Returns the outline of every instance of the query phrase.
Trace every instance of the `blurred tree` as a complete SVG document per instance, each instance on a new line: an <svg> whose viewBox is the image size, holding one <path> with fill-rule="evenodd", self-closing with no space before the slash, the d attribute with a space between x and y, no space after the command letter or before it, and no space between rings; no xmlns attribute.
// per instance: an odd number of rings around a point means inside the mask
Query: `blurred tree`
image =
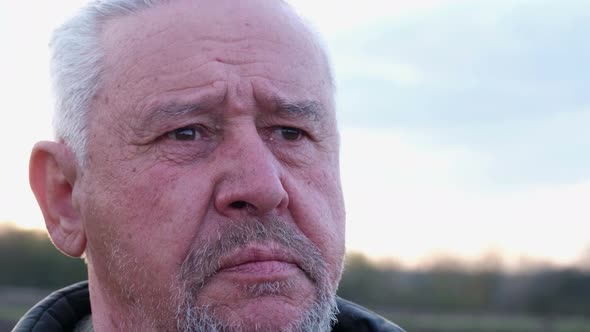
<svg viewBox="0 0 590 332"><path fill-rule="evenodd" d="M546 315L557 313L563 313L585 315L590 315L590 273L586 273L575 269L567 269L558 271L544 271L532 277L529 303L529 310L534 313Z"/></svg>
<svg viewBox="0 0 590 332"><path fill-rule="evenodd" d="M493 256L484 257L471 266L451 257L431 260L426 267L416 271L406 270L395 264L383 265L374 264L362 254L352 253L347 256L345 271L338 292L340 296L351 299L374 309L444 312L464 313L489 312L504 313L563 314L590 315L590 273L574 269L561 270L547 266L542 270L537 263L534 270L510 274L503 272L501 260ZM489 265L485 260L492 260Z"/></svg>
<svg viewBox="0 0 590 332"><path fill-rule="evenodd" d="M0 231L0 285L27 286L52 289L64 286L87 278L85 263L80 259L76 259L65 256L54 247L45 232L39 231L27 231L11 227L3 227Z"/></svg>

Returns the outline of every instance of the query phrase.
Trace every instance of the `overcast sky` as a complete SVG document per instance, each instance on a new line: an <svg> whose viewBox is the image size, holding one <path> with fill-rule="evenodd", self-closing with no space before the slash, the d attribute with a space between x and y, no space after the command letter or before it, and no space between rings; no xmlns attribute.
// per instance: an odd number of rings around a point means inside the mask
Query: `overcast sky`
<svg viewBox="0 0 590 332"><path fill-rule="evenodd" d="M446 253L474 257L494 249L516 259L526 256L573 263L590 244L590 92L590 46L587 35L590 30L590 1L509 0L505 1L368 0L361 2L294 0L294 4L324 36L335 70L339 121L342 133L342 171L348 214L348 248L377 256L392 256L410 264L430 255ZM25 227L42 227L42 220L27 184L27 158L34 141L51 138L51 105L47 77L47 46L50 30L84 1L20 1L0 0L0 40L4 48L0 55L0 87L4 108L0 115L0 141L3 158L0 179L0 220L13 221Z"/></svg>

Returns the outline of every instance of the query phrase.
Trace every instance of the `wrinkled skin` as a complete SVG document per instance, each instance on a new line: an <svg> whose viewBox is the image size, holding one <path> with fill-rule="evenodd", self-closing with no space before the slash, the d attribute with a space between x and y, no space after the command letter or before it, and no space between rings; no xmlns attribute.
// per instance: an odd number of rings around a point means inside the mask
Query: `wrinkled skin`
<svg viewBox="0 0 590 332"><path fill-rule="evenodd" d="M218 237L220 230L232 223L280 220L289 224L318 250L327 270L330 291L335 292L341 273L344 250L344 211L339 177L338 142L331 83L326 61L316 42L289 8L277 1L188 1L184 0L142 11L137 15L113 19L106 25L103 35L105 66L100 88L92 103L89 121L88 158L72 183L72 208L79 217L88 262L94 325L97 331L127 328L173 330L174 290L181 287L177 278L182 264L201 243ZM252 318L266 326L283 326L311 305L315 295L313 282L299 264L270 259L230 270L219 270L210 277L195 300L197 304L214 306L223 318L233 323ZM279 279L291 284L278 294L254 296L244 291L244 287ZM275 244L262 243L257 250L276 252ZM301 106L284 110L286 102Z"/></svg>

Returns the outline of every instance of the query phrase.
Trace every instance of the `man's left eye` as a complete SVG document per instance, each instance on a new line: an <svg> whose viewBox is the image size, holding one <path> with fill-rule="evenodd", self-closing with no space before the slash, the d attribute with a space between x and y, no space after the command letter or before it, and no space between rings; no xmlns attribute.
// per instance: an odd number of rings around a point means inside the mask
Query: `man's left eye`
<svg viewBox="0 0 590 332"><path fill-rule="evenodd" d="M275 129L275 134L280 136L282 139L290 141L297 141L303 138L305 134L303 130L297 128L289 127L279 127Z"/></svg>

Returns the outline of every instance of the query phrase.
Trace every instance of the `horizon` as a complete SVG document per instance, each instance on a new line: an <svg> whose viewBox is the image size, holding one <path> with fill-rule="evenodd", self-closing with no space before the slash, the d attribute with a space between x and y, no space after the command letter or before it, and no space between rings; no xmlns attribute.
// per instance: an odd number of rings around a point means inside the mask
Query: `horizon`
<svg viewBox="0 0 590 332"><path fill-rule="evenodd" d="M383 268L398 268L409 271L423 271L434 270L446 267L462 271L472 271L476 272L487 271L495 271L505 273L525 273L545 269L562 269L573 268L590 272L590 244L587 250L581 252L578 259L572 262L561 262L541 257L525 256L512 257L497 251L491 250L475 256L468 257L445 252L435 252L413 261L405 261L394 255L388 256L372 256L362 251L346 249L346 257L361 257L375 266ZM0 236L8 232L26 232L46 236L51 241L45 228L37 227L22 227L15 222L0 220Z"/></svg>

